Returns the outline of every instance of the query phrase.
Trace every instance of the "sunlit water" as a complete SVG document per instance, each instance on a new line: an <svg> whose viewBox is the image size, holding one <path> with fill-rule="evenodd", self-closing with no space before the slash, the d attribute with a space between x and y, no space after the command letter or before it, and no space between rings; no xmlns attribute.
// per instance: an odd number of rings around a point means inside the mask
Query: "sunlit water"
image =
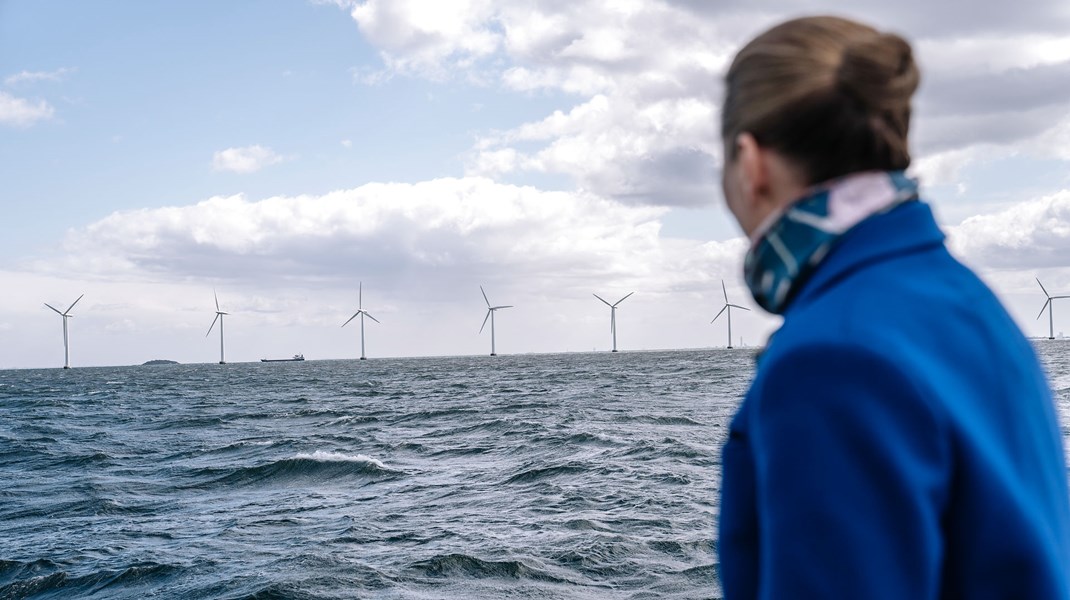
<svg viewBox="0 0 1070 600"><path fill-rule="evenodd" d="M719 454L729 422L753 373L753 349L719 350L216 365L187 365L0 372L0 598L548 598L720 598L714 537L720 480ZM1036 342L1052 380L1066 435L1070 406L1070 342Z"/></svg>

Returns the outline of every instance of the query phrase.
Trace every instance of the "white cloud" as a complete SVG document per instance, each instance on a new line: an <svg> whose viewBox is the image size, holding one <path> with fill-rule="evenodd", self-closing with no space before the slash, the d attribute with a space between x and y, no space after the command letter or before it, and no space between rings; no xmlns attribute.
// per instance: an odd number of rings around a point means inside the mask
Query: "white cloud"
<svg viewBox="0 0 1070 600"><path fill-rule="evenodd" d="M990 161L1010 155L1012 151L1000 150L991 146L973 146L935 153L931 153L913 161L910 170L912 176L918 177L921 183L926 186L951 185L961 182L964 169L969 166L981 162Z"/></svg>
<svg viewBox="0 0 1070 600"><path fill-rule="evenodd" d="M356 273L375 278L383 285L430 293L466 281L482 281L512 288L554 290L552 294L570 294L593 287L642 286L647 293L696 290L738 273L745 243L742 238L723 242L704 242L666 238L661 235L662 208L628 206L584 192L553 192L496 183L484 178L438 179L415 184L372 184L318 196L274 197L252 202L243 196L215 197L192 205L115 213L69 235L64 245L64 256L33 263L33 270L107 280L162 282L181 280L220 280L276 289L314 287L349 288Z"/></svg>
<svg viewBox="0 0 1070 600"><path fill-rule="evenodd" d="M938 77L952 75L1005 72L1070 61L1070 37L1040 32L1023 35L1009 35L1005 32L994 32L965 37L959 36L923 39L913 44L928 75Z"/></svg>
<svg viewBox="0 0 1070 600"><path fill-rule="evenodd" d="M975 266L992 269L1070 268L1070 190L1064 190L1056 193L1013 205L998 212L971 217L949 230L949 237L954 250Z"/></svg>
<svg viewBox="0 0 1070 600"><path fill-rule="evenodd" d="M251 202L243 196L216 197L188 206L115 213L71 235L65 244L73 269L83 273L147 273L165 277L206 276L260 279L332 279L350 271L351 264L365 264L388 275L422 273L435 280L466 269L492 271L499 267L531 273L607 275L629 273L658 247L659 217L663 209L625 207L589 194L539 191L533 188L502 185L480 178L436 180L417 184L372 184L319 196L277 197Z"/></svg>
<svg viewBox="0 0 1070 600"><path fill-rule="evenodd" d="M213 168L218 171L231 171L237 173L250 173L255 172L265 167L282 162L287 159L274 152L271 148L257 145L242 147L230 148L215 152L213 156Z"/></svg>
<svg viewBox="0 0 1070 600"><path fill-rule="evenodd" d="M4 80L5 85L12 86L28 82L30 83L43 81L56 82L62 81L66 76L74 72L76 69L63 67L54 71L39 71L33 72L25 70L13 75L8 76Z"/></svg>
<svg viewBox="0 0 1070 600"><path fill-rule="evenodd" d="M1046 131L1037 137L1031 147L1036 150L1038 155L1055 157L1070 162L1070 113L1066 113Z"/></svg>
<svg viewBox="0 0 1070 600"><path fill-rule="evenodd" d="M39 121L51 119L55 113L53 107L43 100L35 102L13 96L0 90L0 124L19 127L28 127Z"/></svg>
<svg viewBox="0 0 1070 600"><path fill-rule="evenodd" d="M121 318L111 322L104 326L105 331L114 333L133 332L138 330L137 324L132 320L128 318Z"/></svg>
<svg viewBox="0 0 1070 600"><path fill-rule="evenodd" d="M351 15L366 38L381 49L384 62L393 70L439 79L447 77L452 69L470 69L478 59L494 54L500 44L501 36L493 30L488 21L494 14L494 3L490 0L455 0L449 3L436 0L371 0L352 6Z"/></svg>
<svg viewBox="0 0 1070 600"><path fill-rule="evenodd" d="M581 187L627 202L658 205L696 206L713 204L719 196L717 174L719 149L716 108L710 103L696 98L663 99L640 106L626 97L598 95L567 113L557 112L542 121L524 124L507 132L482 139L468 164L470 173L493 175L521 170L569 174ZM538 143L536 151L526 153L516 149L532 142Z"/></svg>
<svg viewBox="0 0 1070 600"><path fill-rule="evenodd" d="M345 139L340 142L342 146L348 149L351 148L353 144L351 140L347 139Z"/></svg>
<svg viewBox="0 0 1070 600"><path fill-rule="evenodd" d="M467 159L467 173L500 177L528 173L565 174L582 188L624 201L663 205L690 206L711 202L718 196L716 166L719 161L719 110L723 70L740 44L766 26L814 8L797 0L769 0L745 5L681 0L472 1L459 3L373 0L337 3L350 9L364 37L382 51L384 70L364 76L380 83L395 73L434 79L463 78L526 93L563 93L573 106L503 131L482 133ZM1061 151L1058 144L1038 144L1038 139L1050 139L1070 100L1070 46L1065 35L1070 19L1063 2L1039 1L1026 12L991 3L982 8L959 1L939 5L913 0L892 9L877 0L824 0L819 11L863 19L914 38L924 74L915 121L914 147L930 172L936 162L947 175L951 161L966 167L993 146L1050 156Z"/></svg>

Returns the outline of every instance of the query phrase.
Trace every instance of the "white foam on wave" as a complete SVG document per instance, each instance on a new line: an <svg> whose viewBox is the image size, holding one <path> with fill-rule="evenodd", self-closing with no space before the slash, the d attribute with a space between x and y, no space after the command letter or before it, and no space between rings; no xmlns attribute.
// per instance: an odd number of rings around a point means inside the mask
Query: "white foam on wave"
<svg viewBox="0 0 1070 600"><path fill-rule="evenodd" d="M299 453L293 458L300 459L308 459L323 462L358 462L370 464L382 469L390 469L383 462L375 458L360 454L352 455L340 453L321 451L318 450L310 454L306 453Z"/></svg>

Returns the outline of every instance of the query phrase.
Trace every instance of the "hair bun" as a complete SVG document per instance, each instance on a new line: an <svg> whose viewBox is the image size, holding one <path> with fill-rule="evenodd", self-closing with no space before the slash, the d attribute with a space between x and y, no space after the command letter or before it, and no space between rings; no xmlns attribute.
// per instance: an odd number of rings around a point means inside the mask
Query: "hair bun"
<svg viewBox="0 0 1070 600"><path fill-rule="evenodd" d="M870 26L832 15L797 18L777 25L748 42L734 58L725 77L726 91L720 119L727 160L735 160L740 134L748 133L761 147L773 149L797 164L810 185L861 170L905 170L910 164L908 137L911 112L911 98L919 83L919 71L909 44L901 36L883 33Z"/></svg>
<svg viewBox="0 0 1070 600"><path fill-rule="evenodd" d="M909 43L896 34L877 33L846 45L837 75L839 87L845 92L855 98L867 108L879 112L891 111L895 113L909 109L911 96L918 87L920 77Z"/></svg>

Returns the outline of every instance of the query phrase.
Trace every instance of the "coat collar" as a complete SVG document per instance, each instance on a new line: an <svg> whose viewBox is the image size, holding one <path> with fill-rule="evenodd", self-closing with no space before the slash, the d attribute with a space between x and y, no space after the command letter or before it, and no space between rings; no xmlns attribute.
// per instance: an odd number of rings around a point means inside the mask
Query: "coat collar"
<svg viewBox="0 0 1070 600"><path fill-rule="evenodd" d="M905 203L889 212L872 216L860 223L844 235L831 250L788 307L785 316L807 304L840 279L869 264L905 254L943 245L945 236L938 226L929 205L919 200Z"/></svg>

